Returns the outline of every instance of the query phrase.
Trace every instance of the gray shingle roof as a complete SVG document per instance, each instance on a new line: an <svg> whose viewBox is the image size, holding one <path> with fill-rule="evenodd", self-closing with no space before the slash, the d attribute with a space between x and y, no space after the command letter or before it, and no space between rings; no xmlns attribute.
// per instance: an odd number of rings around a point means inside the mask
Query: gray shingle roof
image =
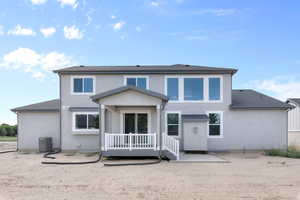
<svg viewBox="0 0 300 200"><path fill-rule="evenodd" d="M14 112L32 111L59 111L59 99L53 99L55 100L51 100L38 103L15 108L13 109L10 110Z"/></svg>
<svg viewBox="0 0 300 200"><path fill-rule="evenodd" d="M232 103L230 106L231 109L254 109L252 110L261 109L271 109L269 110L276 109L283 109L283 110L287 109L291 109L294 107L282 101L281 101L253 90L232 90Z"/></svg>
<svg viewBox="0 0 300 200"><path fill-rule="evenodd" d="M184 114L181 116L183 121L186 122L205 122L209 120L208 116L205 114Z"/></svg>
<svg viewBox="0 0 300 200"><path fill-rule="evenodd" d="M300 106L300 98L289 98L287 101L287 103L291 102L297 105L298 106Z"/></svg>
<svg viewBox="0 0 300 200"><path fill-rule="evenodd" d="M229 68L210 67L206 66L185 65L181 64L177 64L173 65L152 65L120 66L75 66L61 69L53 71L56 73L73 74L80 74L84 73L89 74L120 74L118 73L136 74L140 73L147 74L190 74L196 73L209 74L233 74L237 72L237 69Z"/></svg>
<svg viewBox="0 0 300 200"><path fill-rule="evenodd" d="M134 86L125 86L121 87L111 90L101 93L94 95L90 97L94 102L101 98L107 97L113 95L124 92L130 90L132 90L146 95L154 97L159 98L165 101L168 101L168 97L160 93L155 92L150 90L138 88Z"/></svg>

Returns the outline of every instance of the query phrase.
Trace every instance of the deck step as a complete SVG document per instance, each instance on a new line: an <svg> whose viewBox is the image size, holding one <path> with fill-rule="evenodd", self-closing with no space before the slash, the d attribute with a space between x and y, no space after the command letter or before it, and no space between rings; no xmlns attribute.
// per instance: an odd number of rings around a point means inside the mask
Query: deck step
<svg viewBox="0 0 300 200"><path fill-rule="evenodd" d="M163 157L164 156L171 160L177 160L177 158L174 154L167 150L163 150L162 155L163 153Z"/></svg>

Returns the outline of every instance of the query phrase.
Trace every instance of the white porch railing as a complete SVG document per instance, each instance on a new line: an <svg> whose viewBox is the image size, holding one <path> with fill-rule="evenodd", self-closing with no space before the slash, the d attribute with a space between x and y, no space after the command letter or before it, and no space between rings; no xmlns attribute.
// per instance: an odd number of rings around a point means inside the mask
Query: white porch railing
<svg viewBox="0 0 300 200"><path fill-rule="evenodd" d="M105 149L108 150L120 150L124 149L128 150L141 149L152 149L156 150L156 133L141 134L137 133L132 134L132 133L127 134L109 133L105 133Z"/></svg>
<svg viewBox="0 0 300 200"><path fill-rule="evenodd" d="M173 137L166 135L168 134L163 133L163 147L166 151L167 150L176 156L177 160L179 160L179 141Z"/></svg>

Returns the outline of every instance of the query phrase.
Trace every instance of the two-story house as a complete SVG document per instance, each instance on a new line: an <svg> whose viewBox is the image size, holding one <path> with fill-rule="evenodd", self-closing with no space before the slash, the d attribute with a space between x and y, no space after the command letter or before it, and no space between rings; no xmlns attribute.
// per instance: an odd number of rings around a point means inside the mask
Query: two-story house
<svg viewBox="0 0 300 200"><path fill-rule="evenodd" d="M60 93L59 99L30 105L13 109L18 115L18 150L36 150L38 146L38 138L48 136L53 138L54 147L66 151L70 150L87 151L101 151L104 156L156 156L160 153L167 154L174 159L178 159L180 151L223 151L236 150L283 149L287 148L287 139L288 129L287 112L291 107L290 105L252 90L232 90L232 77L237 71L236 69L186 65L176 64L177 65L159 66L78 66L55 70L59 77Z"/></svg>

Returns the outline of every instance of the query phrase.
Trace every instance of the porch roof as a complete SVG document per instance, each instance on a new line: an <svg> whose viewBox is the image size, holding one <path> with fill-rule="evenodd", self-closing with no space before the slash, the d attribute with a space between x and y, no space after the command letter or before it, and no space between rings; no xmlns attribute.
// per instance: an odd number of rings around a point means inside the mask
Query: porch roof
<svg viewBox="0 0 300 200"><path fill-rule="evenodd" d="M160 93L152 91L147 89L143 89L133 86L125 86L121 87L114 89L101 93L91 96L89 97L93 100L92 101L96 102L100 99L111 96L124 92L129 91L133 91L149 96L154 97L160 99L164 101L168 101L169 99L168 97Z"/></svg>
<svg viewBox="0 0 300 200"><path fill-rule="evenodd" d="M209 120L208 116L205 114L184 114L181 116L183 121L186 122L205 122Z"/></svg>

